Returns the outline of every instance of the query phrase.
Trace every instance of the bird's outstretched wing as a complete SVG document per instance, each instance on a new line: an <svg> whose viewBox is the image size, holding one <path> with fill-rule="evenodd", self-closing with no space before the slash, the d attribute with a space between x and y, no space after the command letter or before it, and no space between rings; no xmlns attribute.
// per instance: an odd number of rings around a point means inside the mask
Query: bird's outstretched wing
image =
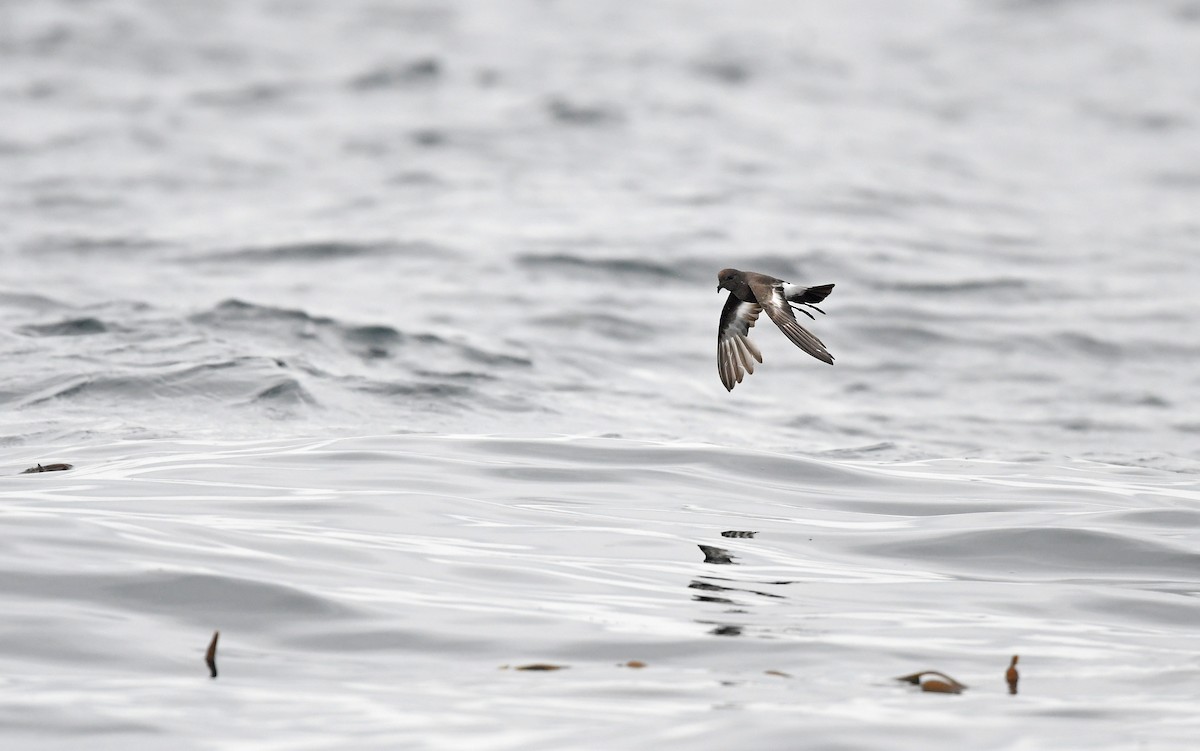
<svg viewBox="0 0 1200 751"><path fill-rule="evenodd" d="M759 305L740 301L734 294L730 293L722 311L719 326L717 360L719 373L723 384L730 391L742 380L746 371L754 373L754 361L762 362L761 352L748 337L749 329L753 327L762 309Z"/></svg>
<svg viewBox="0 0 1200 751"><path fill-rule="evenodd" d="M833 358L819 339L798 323L784 294L783 283L777 282L772 284L755 280L751 280L749 285L760 305L767 315L792 342L812 356L831 365Z"/></svg>

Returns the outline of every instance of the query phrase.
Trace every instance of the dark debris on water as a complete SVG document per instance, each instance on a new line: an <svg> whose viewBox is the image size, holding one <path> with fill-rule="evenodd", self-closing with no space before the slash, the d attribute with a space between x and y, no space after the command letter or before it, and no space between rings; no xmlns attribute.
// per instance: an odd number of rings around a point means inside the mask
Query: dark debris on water
<svg viewBox="0 0 1200 751"><path fill-rule="evenodd" d="M1019 674L1016 668L1019 659L1019 655L1013 655L1009 666L1006 671L1006 680L1010 694L1014 695L1018 693L1018 688Z"/></svg>
<svg viewBox="0 0 1200 751"><path fill-rule="evenodd" d="M514 669L518 671L533 671L537 672L550 671L555 671L564 669L568 666L552 664L545 663L535 663L515 667Z"/></svg>
<svg viewBox="0 0 1200 751"><path fill-rule="evenodd" d="M968 687L944 673L937 671L927 670L896 678L896 680L920 686L921 690L927 692L940 693L959 694Z"/></svg>
<svg viewBox="0 0 1200 751"><path fill-rule="evenodd" d="M733 564L733 558L729 551L722 548L700 544L698 546L705 556L704 563L713 564Z"/></svg>
<svg viewBox="0 0 1200 751"><path fill-rule="evenodd" d="M217 647L220 631L216 630L213 635L205 654L205 662L210 672L210 677L215 680L218 676L218 671L216 663L216 657Z"/></svg>
<svg viewBox="0 0 1200 751"><path fill-rule="evenodd" d="M45 465L39 464L24 470L21 474L25 474L60 471L64 471L72 469L73 465L66 463L54 463Z"/></svg>

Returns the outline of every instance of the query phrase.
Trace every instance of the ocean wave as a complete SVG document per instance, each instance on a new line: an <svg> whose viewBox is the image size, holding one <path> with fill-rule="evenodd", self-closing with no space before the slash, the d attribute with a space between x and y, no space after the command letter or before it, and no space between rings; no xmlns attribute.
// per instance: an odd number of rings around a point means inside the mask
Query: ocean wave
<svg viewBox="0 0 1200 751"><path fill-rule="evenodd" d="M105 333L110 330L109 326L99 319L92 317L82 317L44 324L31 324L19 327L16 331L31 336L81 336Z"/></svg>
<svg viewBox="0 0 1200 751"><path fill-rule="evenodd" d="M611 126L622 123L625 118L624 113L617 106L610 104L583 103L561 96L556 96L549 99L546 104L546 109L554 122L571 126L588 126L592 127Z"/></svg>
<svg viewBox="0 0 1200 751"><path fill-rule="evenodd" d="M1162 540L1144 539L1132 534L1084 529L1004 528L915 535L912 540L872 543L859 549L876 555L921 561L928 566L945 569L951 567L962 575L969 573L998 576L1019 569L1023 579L1075 577L1092 578L1100 570L1119 579L1146 578L1191 581L1200 560L1200 553ZM1028 561L1037 561L1036 570L1029 570Z"/></svg>
<svg viewBox="0 0 1200 751"><path fill-rule="evenodd" d="M379 65L355 76L348 83L349 88L360 91L367 91L403 88L418 85L427 85L437 82L443 75L443 64L438 58L427 57L409 61Z"/></svg>
<svg viewBox="0 0 1200 751"><path fill-rule="evenodd" d="M33 293L23 293L7 291L0 291L0 306L26 310L41 313L51 310L69 308L67 304L45 295Z"/></svg>
<svg viewBox="0 0 1200 751"><path fill-rule="evenodd" d="M474 390L470 387L455 383L439 382L404 382L362 381L353 387L358 391L384 397L417 397L431 399L452 399L459 401L474 394Z"/></svg>
<svg viewBox="0 0 1200 751"><path fill-rule="evenodd" d="M188 258L186 263L220 263L229 262L290 264L295 263L334 261L350 259L380 257L437 255L441 257L453 256L454 252L446 247L424 242L399 242L395 241L357 242L329 240L327 241L299 242L210 252Z"/></svg>
<svg viewBox="0 0 1200 751"><path fill-rule="evenodd" d="M86 368L87 362L82 359L74 363L81 372L66 377L54 376L44 380L31 380L10 396L21 406L27 407L62 401L84 401L100 399L112 403L143 403L156 400L169 404L172 400L194 398L226 401L229 405L250 401L268 392L279 383L279 371L288 367L283 361L273 358L246 356L194 364L187 362L169 361L150 368L144 366L123 372L103 371Z"/></svg>
<svg viewBox="0 0 1200 751"><path fill-rule="evenodd" d="M711 57L697 61L693 64L692 69L698 76L731 86L737 86L747 84L753 78L755 71L754 66L747 60L737 59L726 57Z"/></svg>
<svg viewBox="0 0 1200 751"><path fill-rule="evenodd" d="M587 331L611 340L621 342L647 340L658 336L657 332L644 321L618 315L599 312L574 312L543 316L531 321L536 325L570 332Z"/></svg>
<svg viewBox="0 0 1200 751"><path fill-rule="evenodd" d="M586 258L575 255L560 253L550 254L523 254L517 258L517 262L524 267L555 272L564 272L590 275L598 273L617 275L664 279L681 278L680 272L670 265L634 258Z"/></svg>
<svg viewBox="0 0 1200 751"><path fill-rule="evenodd" d="M900 292L925 295L960 294L975 294L983 292L998 292L1006 294L1026 291L1032 286L1029 280L1015 278L1001 277L990 279L969 279L950 282L888 282L880 284L878 288Z"/></svg>
<svg viewBox="0 0 1200 751"><path fill-rule="evenodd" d="M225 109L273 108L284 104L297 97L305 87L302 83L295 81L263 81L250 84L199 91L191 95L191 100L195 105Z"/></svg>
<svg viewBox="0 0 1200 751"><path fill-rule="evenodd" d="M331 317L314 315L300 309L289 309L256 304L236 299L229 299L208 310L192 315L191 321L213 331L239 331L268 336L283 336L293 343L324 339L363 359L372 360L404 356L415 362L422 360L422 352L448 354L470 361L489 365L528 367L532 361L523 357L450 340L432 333L406 333L384 324L353 324L342 322Z"/></svg>
<svg viewBox="0 0 1200 751"><path fill-rule="evenodd" d="M255 395L251 401L258 403L268 402L274 404L301 405L314 405L318 402L301 384L296 378L284 378L269 386Z"/></svg>

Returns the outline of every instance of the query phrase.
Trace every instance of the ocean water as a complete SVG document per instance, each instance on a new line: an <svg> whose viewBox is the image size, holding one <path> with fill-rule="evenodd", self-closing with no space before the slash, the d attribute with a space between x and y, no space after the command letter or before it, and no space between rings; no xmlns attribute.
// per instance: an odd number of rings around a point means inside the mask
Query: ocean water
<svg viewBox="0 0 1200 751"><path fill-rule="evenodd" d="M1195 748L1200 694L1200 445L1200 303L1200 3L1006 0L895 2L514 2L0 0L0 559L0 738L5 748L240 749ZM811 326L837 359L832 368L802 354L763 318L753 332L766 362L729 394L715 365L716 270L731 266L836 288ZM969 685L960 696L925 693L894 678L931 668ZM210 679L203 653L217 629L219 677ZM1020 692L1010 695L1003 671L1019 653ZM58 461L70 471L19 474Z"/></svg>

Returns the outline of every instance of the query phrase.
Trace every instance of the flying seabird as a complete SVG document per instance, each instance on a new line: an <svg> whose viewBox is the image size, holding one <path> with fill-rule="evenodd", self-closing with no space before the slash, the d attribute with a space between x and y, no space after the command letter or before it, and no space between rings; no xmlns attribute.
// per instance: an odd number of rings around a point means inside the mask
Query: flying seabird
<svg viewBox="0 0 1200 751"><path fill-rule="evenodd" d="M724 268L718 275L718 290L727 289L730 293L722 311L719 325L717 363L722 382L730 392L742 380L745 372L754 373L754 360L762 362L761 352L748 336L760 313L765 310L768 316L792 342L817 359L832 365L833 359L820 340L797 322L793 309L815 318L804 307L825 313L814 304L824 300L834 288L833 284L803 287L763 274Z"/></svg>

